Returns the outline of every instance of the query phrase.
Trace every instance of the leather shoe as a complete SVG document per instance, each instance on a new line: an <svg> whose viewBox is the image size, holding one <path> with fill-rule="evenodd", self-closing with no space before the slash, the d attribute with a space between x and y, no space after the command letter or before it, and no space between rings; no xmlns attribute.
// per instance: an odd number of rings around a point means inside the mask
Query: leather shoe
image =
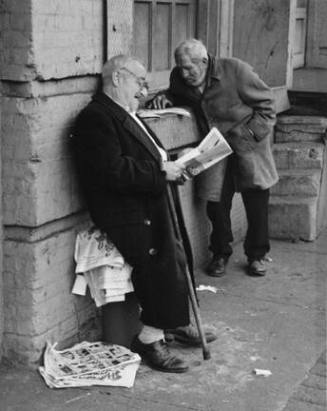
<svg viewBox="0 0 327 411"><path fill-rule="evenodd" d="M169 330L165 330L165 339L170 342L174 340L180 343L190 346L197 347L201 346L201 339L197 330L192 324L187 327L178 327L174 329ZM210 343L218 338L216 335L210 331L206 331L204 332L207 343Z"/></svg>
<svg viewBox="0 0 327 411"><path fill-rule="evenodd" d="M167 343L162 340L149 344L144 344L136 337L133 341L131 345L131 351L138 353L146 363L153 368L160 371L170 373L182 373L187 372L189 368L187 364L181 359L175 356L170 353L168 348Z"/></svg>
<svg viewBox="0 0 327 411"><path fill-rule="evenodd" d="M212 261L209 264L206 270L206 271L209 276L216 277L221 277L225 275L225 271L226 263L225 259L222 257L213 257Z"/></svg>
<svg viewBox="0 0 327 411"><path fill-rule="evenodd" d="M264 259L259 259L249 262L248 270L250 275L255 276L263 276L266 274L267 268L266 263Z"/></svg>

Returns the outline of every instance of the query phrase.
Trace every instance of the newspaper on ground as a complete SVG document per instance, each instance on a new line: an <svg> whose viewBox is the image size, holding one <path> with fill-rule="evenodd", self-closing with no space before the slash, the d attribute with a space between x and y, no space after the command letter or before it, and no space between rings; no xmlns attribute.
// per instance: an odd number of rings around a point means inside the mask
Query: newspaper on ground
<svg viewBox="0 0 327 411"><path fill-rule="evenodd" d="M55 348L56 344L47 343L44 355L44 365L39 367L39 371L46 383L51 388L56 388L77 387L98 385L113 386L132 387L134 383L136 373L140 364L141 359L139 355L122 346L103 342L88 342L84 341L68 349L59 351Z"/></svg>
<svg viewBox="0 0 327 411"><path fill-rule="evenodd" d="M176 163L185 167L184 177L187 179L194 177L223 159L232 153L233 151L224 137L216 127L213 127L199 145L189 151L184 155L177 159Z"/></svg>

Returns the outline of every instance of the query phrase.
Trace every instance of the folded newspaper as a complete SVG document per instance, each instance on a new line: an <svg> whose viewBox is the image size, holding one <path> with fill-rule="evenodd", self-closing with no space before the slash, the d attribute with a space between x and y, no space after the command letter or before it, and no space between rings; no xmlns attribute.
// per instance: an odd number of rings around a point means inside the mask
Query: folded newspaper
<svg viewBox="0 0 327 411"><path fill-rule="evenodd" d="M223 159L232 153L233 151L223 136L217 128L213 127L197 147L192 149L176 160L177 164L185 166L184 177L187 179L194 177Z"/></svg>
<svg viewBox="0 0 327 411"><path fill-rule="evenodd" d="M122 346L100 342L82 342L68 349L60 351L55 349L56 344L47 343L44 355L44 366L39 367L39 371L46 383L51 388L59 388L89 386L98 385L132 387L135 380L135 376L141 360L139 355Z"/></svg>
<svg viewBox="0 0 327 411"><path fill-rule="evenodd" d="M137 113L138 116L142 118L159 118L166 115L175 115L182 116L190 118L191 116L190 112L187 110L183 108L179 107L167 107L169 108L159 109L151 109L139 110Z"/></svg>

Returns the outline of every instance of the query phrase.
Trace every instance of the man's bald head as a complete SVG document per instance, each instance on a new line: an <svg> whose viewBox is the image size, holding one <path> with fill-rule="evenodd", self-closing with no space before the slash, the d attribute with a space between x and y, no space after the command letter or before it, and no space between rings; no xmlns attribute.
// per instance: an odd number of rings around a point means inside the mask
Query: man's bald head
<svg viewBox="0 0 327 411"><path fill-rule="evenodd" d="M111 58L104 64L102 72L102 76L103 86L107 86L108 84L112 84L112 77L113 73L118 71L124 68L131 69L136 66L145 70L142 64L139 60L132 56L121 54Z"/></svg>
<svg viewBox="0 0 327 411"><path fill-rule="evenodd" d="M208 59L208 55L207 50L203 43L199 40L195 39L189 39L184 41L177 46L175 50L174 57L175 55L175 61L178 62L182 56L188 56L193 61L207 61Z"/></svg>

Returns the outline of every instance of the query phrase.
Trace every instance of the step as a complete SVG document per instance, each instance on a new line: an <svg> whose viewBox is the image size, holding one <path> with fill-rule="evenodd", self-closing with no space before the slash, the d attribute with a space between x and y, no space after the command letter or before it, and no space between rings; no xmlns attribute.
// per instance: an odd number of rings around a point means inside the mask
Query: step
<svg viewBox="0 0 327 411"><path fill-rule="evenodd" d="M320 191L321 175L321 170L303 169L288 169L284 170L279 170L279 179L278 183L271 188L271 195L280 196L298 196L307 197L318 196Z"/></svg>
<svg viewBox="0 0 327 411"><path fill-rule="evenodd" d="M313 116L282 116L278 116L277 123L275 127L275 143L314 141L321 142L326 138L327 121L327 117Z"/></svg>
<svg viewBox="0 0 327 411"><path fill-rule="evenodd" d="M325 146L323 143L314 142L292 143L293 142L285 144L286 143L278 143L274 144L273 149L274 156L277 168L279 169L292 169L296 168L307 169L321 169L323 164L323 157Z"/></svg>
<svg viewBox="0 0 327 411"><path fill-rule="evenodd" d="M313 197L283 196L273 196L270 198L269 211L269 230L271 238L282 239L289 239L311 241L315 240L317 233L317 198Z"/></svg>

